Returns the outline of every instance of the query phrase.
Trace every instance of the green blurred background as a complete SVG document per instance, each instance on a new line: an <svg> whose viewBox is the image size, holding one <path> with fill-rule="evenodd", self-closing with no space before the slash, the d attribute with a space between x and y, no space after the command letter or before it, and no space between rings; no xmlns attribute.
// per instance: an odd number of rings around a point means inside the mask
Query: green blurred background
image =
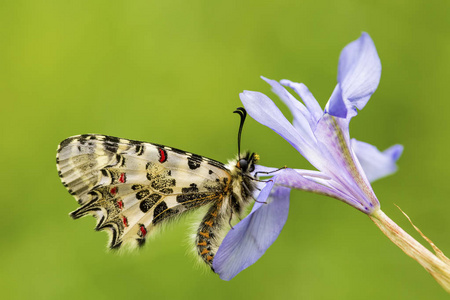
<svg viewBox="0 0 450 300"><path fill-rule="evenodd" d="M281 1L104 1L17 1L2 1L0 5L1 189L0 290L2 299L245 299L445 299L447 295L426 271L390 242L367 217L358 211L333 199L297 191L292 193L290 217L281 235L260 261L227 283L199 265L188 250L189 219L184 219L153 239L139 252L120 255L106 251L107 234L93 231L95 221L91 216L74 222L67 214L79 206L61 184L55 168L56 146L67 136L84 133L99 133L169 145L223 161L235 156L238 117L230 112L240 105L238 93L245 89L261 91L271 95L269 87L258 76L304 82L324 107L335 85L338 56L343 47L366 30L375 41L383 67L380 86L365 109L352 121L351 136L385 149L396 142L406 146L398 174L373 184L384 211L415 237L420 238L393 204L398 204L445 253L450 254L449 147L450 1ZM243 136L243 146L260 153L263 165L308 168L308 164L285 141L270 130L249 118Z"/></svg>

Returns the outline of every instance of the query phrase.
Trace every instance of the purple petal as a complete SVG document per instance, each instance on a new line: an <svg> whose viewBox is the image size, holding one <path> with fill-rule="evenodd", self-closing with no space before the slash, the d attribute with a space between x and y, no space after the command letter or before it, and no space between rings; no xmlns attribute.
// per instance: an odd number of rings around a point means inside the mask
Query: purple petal
<svg viewBox="0 0 450 300"><path fill-rule="evenodd" d="M326 106L325 111L329 114L335 116L339 118L346 118L348 110L346 104L342 98L342 93L339 82L335 88Z"/></svg>
<svg viewBox="0 0 450 300"><path fill-rule="evenodd" d="M368 208L366 209L352 194L348 194L346 190L336 181L328 179L329 177L325 174L321 174L317 172L302 170L287 169L276 178L276 184L295 189L310 192L327 196L340 200L366 213L368 212Z"/></svg>
<svg viewBox="0 0 450 300"><path fill-rule="evenodd" d="M307 159L313 165L317 168L319 167L322 160L316 150L315 137L313 142L310 135L305 132L302 132L296 129L284 116L275 104L265 95L259 92L245 91L239 95L242 102L250 116L258 122L270 128L280 135L285 139Z"/></svg>
<svg viewBox="0 0 450 300"><path fill-rule="evenodd" d="M268 79L262 76L260 77L271 85L273 92L287 105L291 112L294 118L293 125L302 135L306 139L313 141L315 140L314 136L312 132L312 128L316 122L312 118L311 114L307 108L298 100L294 97L278 82L274 80Z"/></svg>
<svg viewBox="0 0 450 300"><path fill-rule="evenodd" d="M294 145L302 142L301 137L295 134L296 130L272 101L265 95L259 92L245 91L239 95L241 100L250 116L260 123L272 129L284 138L289 142Z"/></svg>
<svg viewBox="0 0 450 300"><path fill-rule="evenodd" d="M338 72L338 85L335 89L327 105L327 112L334 116L342 118L350 118L357 113L355 107L360 110L364 108L370 97L374 93L378 86L381 75L381 63L374 44L368 33L362 33L361 37L357 40L350 43L342 50L339 61ZM353 112L350 116L347 112L349 110Z"/></svg>
<svg viewBox="0 0 450 300"><path fill-rule="evenodd" d="M322 116L324 112L317 101L313 95L305 85L301 83L297 83L287 80L281 80L280 82L282 85L287 86L295 91L301 98L305 104L311 114L312 120L313 118L314 123L317 123L318 121ZM314 125L313 130L315 127Z"/></svg>
<svg viewBox="0 0 450 300"><path fill-rule="evenodd" d="M396 162L402 154L403 149L403 145L394 145L382 152L381 152L374 146L367 143L352 139L352 147L368 179L371 182L383 177L387 176L397 171L397 167Z"/></svg>
<svg viewBox="0 0 450 300"><path fill-rule="evenodd" d="M277 238L281 231L287 219L289 207L289 197L290 189L283 187L275 187L269 197L272 201L268 200L268 204L256 202L250 214L230 230L219 248L217 253L214 258L213 265L214 271L219 274L221 279L229 281L240 272L257 261ZM258 197L258 201L262 202L266 201L272 189L274 182L270 181L264 188Z"/></svg>
<svg viewBox="0 0 450 300"><path fill-rule="evenodd" d="M272 91L279 96L280 99L288 106L295 118L305 118L305 117L309 118L310 114L306 107L302 103L296 99L278 82L274 80L269 79L263 76L260 77L272 87Z"/></svg>
<svg viewBox="0 0 450 300"><path fill-rule="evenodd" d="M326 113L319 122L316 129L315 133L321 152L323 160L327 162L320 170L331 177L343 187L345 192L353 196L362 206L366 208L364 212L370 212L380 205L370 185L369 181L364 175L363 170L350 147L350 142L348 135L347 119L336 118Z"/></svg>
<svg viewBox="0 0 450 300"><path fill-rule="evenodd" d="M339 61L338 74L338 82L340 83L344 99L350 102L360 110L364 107L372 94L374 93L378 86L381 75L381 63L374 44L368 33L362 33L361 37L346 46L341 53Z"/></svg>

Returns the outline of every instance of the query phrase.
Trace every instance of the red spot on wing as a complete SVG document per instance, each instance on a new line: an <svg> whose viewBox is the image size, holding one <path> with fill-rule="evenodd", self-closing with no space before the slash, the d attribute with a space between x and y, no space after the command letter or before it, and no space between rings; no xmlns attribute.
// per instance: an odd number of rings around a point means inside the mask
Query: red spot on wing
<svg viewBox="0 0 450 300"><path fill-rule="evenodd" d="M140 227L140 231L142 235L142 237L145 237L147 233L147 231L145 227L146 226L141 225Z"/></svg>
<svg viewBox="0 0 450 300"><path fill-rule="evenodd" d="M123 208L123 201L121 200L119 201L117 201L117 203L120 209L122 210Z"/></svg>
<svg viewBox="0 0 450 300"><path fill-rule="evenodd" d="M159 153L160 157L159 161L160 163L164 163L167 159L167 155L166 151L162 148L158 148Z"/></svg>
<svg viewBox="0 0 450 300"><path fill-rule="evenodd" d="M125 173L121 173L119 180L119 182L124 183L125 181Z"/></svg>
<svg viewBox="0 0 450 300"><path fill-rule="evenodd" d="M117 193L117 187L113 187L114 188L111 188L110 192L113 196L114 195Z"/></svg>
<svg viewBox="0 0 450 300"><path fill-rule="evenodd" d="M122 216L122 220L125 227L128 227L128 221L126 217L124 216Z"/></svg>

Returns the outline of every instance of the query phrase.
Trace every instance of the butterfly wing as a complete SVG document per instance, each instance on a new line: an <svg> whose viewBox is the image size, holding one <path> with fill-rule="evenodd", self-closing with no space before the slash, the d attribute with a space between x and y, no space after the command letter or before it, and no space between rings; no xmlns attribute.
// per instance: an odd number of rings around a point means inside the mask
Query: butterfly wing
<svg viewBox="0 0 450 300"><path fill-rule="evenodd" d="M220 201L229 190L230 174L228 170L222 163L177 149L160 145L100 135L78 135L65 140L58 146L57 163L58 173L64 185L82 206L70 214L74 219L90 214L97 218L97 230L107 229L111 233L110 248L119 248L123 242L134 241L141 245L152 230L162 223L192 209Z"/></svg>

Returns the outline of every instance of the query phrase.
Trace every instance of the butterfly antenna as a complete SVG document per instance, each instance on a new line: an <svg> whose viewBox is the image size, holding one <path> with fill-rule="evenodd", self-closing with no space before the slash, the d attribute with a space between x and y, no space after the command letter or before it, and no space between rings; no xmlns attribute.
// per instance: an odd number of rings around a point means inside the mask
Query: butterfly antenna
<svg viewBox="0 0 450 300"><path fill-rule="evenodd" d="M241 135L243 127L247 114L246 110L242 107L238 107L233 113L235 113L239 114L241 119L240 121L240 125L238 133L238 153L240 159L240 152L241 154L240 147L241 139Z"/></svg>

